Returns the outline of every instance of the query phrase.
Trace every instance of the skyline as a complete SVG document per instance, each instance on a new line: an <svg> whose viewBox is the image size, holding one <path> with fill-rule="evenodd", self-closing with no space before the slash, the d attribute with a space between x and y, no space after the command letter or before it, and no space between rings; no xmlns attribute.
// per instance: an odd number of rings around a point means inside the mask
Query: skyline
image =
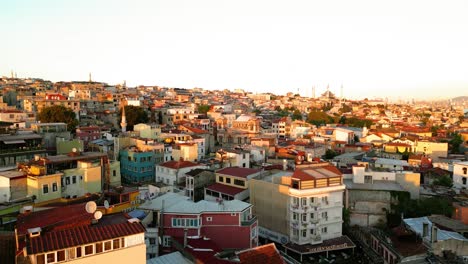
<svg viewBox="0 0 468 264"><path fill-rule="evenodd" d="M297 93L298 87L302 96L311 96L314 85L318 97L330 84L330 90L339 96L343 85L344 97L352 99L369 98L442 99L468 95L468 76L464 62L468 61L467 39L468 17L464 16L468 3L464 1L446 1L442 4L434 1L395 1L388 3L363 0L350 3L343 1L330 1L323 3L319 1L237 1L233 3L226 1L140 1L136 4L124 1L83 1L67 2L51 1L13 1L0 3L0 33L6 37L0 44L0 75L9 76L12 69L21 77L34 77L57 81L75 81L86 80L90 71L94 80L115 84L126 81L129 86L152 85L186 88L198 87L210 90L238 88L253 92L272 92L276 94Z"/></svg>

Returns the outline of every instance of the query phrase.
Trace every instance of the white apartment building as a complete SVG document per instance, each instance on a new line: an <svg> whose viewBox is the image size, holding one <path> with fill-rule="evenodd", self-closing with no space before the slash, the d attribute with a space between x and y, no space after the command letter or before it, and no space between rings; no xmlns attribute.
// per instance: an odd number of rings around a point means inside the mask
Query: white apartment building
<svg viewBox="0 0 468 264"><path fill-rule="evenodd" d="M160 164L155 167L156 182L161 182L165 184L175 186L185 182L186 173L194 169L206 169L207 166L200 164L188 161L169 161Z"/></svg>
<svg viewBox="0 0 468 264"><path fill-rule="evenodd" d="M308 244L319 244L326 240L342 236L342 222L343 194L345 187L342 180L342 176L338 169L331 165L327 165L322 167L305 168L297 169L291 177L291 184L289 190L289 204L290 238L291 242L301 245Z"/></svg>
<svg viewBox="0 0 468 264"><path fill-rule="evenodd" d="M283 171L271 176L249 180L250 201L254 206L254 212L259 218L261 236L283 244L294 244L299 246L320 244L326 240L342 237L342 215L344 186L341 172L335 167L327 162L316 164L302 165L293 172Z"/></svg>
<svg viewBox="0 0 468 264"><path fill-rule="evenodd" d="M454 162L453 165L453 180L454 188L458 189L459 190L468 188L468 161L463 161L465 162Z"/></svg>

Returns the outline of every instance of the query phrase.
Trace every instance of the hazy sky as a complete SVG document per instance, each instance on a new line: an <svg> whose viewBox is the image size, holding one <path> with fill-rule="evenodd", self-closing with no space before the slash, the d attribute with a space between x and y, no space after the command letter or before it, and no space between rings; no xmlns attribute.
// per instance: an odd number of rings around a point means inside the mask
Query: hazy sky
<svg viewBox="0 0 468 264"><path fill-rule="evenodd" d="M53 81L87 80L90 71L94 80L117 84L126 80L129 85L158 85L189 88L200 87L208 89L241 88L251 91L283 94L289 91L296 93L298 89L303 96L311 96L312 86L316 86L316 96L325 91L327 84L339 96L342 83L345 97L354 98L446 98L468 94L468 1L395 0L391 1L333 0L278 1L270 0L167 0L163 1L43 0L0 0L0 75L10 75L11 70L17 71L19 77L39 77Z"/></svg>

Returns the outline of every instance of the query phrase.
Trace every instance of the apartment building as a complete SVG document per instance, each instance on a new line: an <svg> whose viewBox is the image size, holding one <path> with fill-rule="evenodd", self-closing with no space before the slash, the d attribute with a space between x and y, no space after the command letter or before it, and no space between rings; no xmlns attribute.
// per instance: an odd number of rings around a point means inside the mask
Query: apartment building
<svg viewBox="0 0 468 264"><path fill-rule="evenodd" d="M19 215L16 230L16 253L16 263L29 263L44 264L65 262L70 263L146 263L146 248L144 240L145 229L138 219L129 217L122 213L112 214L102 216L101 212L90 211L85 208L85 204L78 204L34 212L29 208Z"/></svg>
<svg viewBox="0 0 468 264"><path fill-rule="evenodd" d="M246 200L249 196L249 180L259 176L263 172L259 169L255 169L238 167L228 167L216 171L216 183L213 184L205 188L205 200Z"/></svg>
<svg viewBox="0 0 468 264"><path fill-rule="evenodd" d="M251 179L249 183L250 189L250 201L254 207L253 213L258 216L260 226L259 231L261 237L283 244L287 250L291 250L301 255L309 254L354 247L353 243L346 236L342 236L342 215L344 186L341 172L335 167L327 163L314 163L316 164L301 165L292 172L288 171L281 171L275 174L259 178Z"/></svg>

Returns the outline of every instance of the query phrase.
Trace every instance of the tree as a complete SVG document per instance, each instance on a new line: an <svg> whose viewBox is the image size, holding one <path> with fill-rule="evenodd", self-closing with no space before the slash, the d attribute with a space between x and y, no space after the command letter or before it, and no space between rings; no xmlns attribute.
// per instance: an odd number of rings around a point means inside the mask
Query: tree
<svg viewBox="0 0 468 264"><path fill-rule="evenodd" d="M297 109L295 110L294 111L291 117L292 120L301 120L302 122L302 113Z"/></svg>
<svg viewBox="0 0 468 264"><path fill-rule="evenodd" d="M329 160L334 158L334 157L338 155L338 153L333 150L329 149L327 149L325 155L324 154L324 159L325 159Z"/></svg>
<svg viewBox="0 0 468 264"><path fill-rule="evenodd" d="M452 138L449 142L449 146L451 147L452 153L460 153L460 146L463 142L463 140L460 134L456 133L455 133Z"/></svg>
<svg viewBox="0 0 468 264"><path fill-rule="evenodd" d="M150 120L147 114L142 107L130 105L126 105L125 108L125 113L127 125L127 131L133 131L133 126L136 124L142 123L146 123ZM122 114L120 109L118 116L121 118Z"/></svg>
<svg viewBox="0 0 468 264"><path fill-rule="evenodd" d="M448 176L446 175L442 175L444 176L439 177L435 180L433 182L434 186L435 185L443 186L451 188L453 184L453 180Z"/></svg>
<svg viewBox="0 0 468 264"><path fill-rule="evenodd" d="M54 105L52 106L43 108L37 116L37 120L44 123L48 123L61 122L66 123L68 131L70 131L74 133L76 128L79 123L76 117L75 112L71 109L61 105Z"/></svg>
<svg viewBox="0 0 468 264"><path fill-rule="evenodd" d="M198 108L198 112L201 114L205 114L210 110L210 106L208 105L199 105Z"/></svg>
<svg viewBox="0 0 468 264"><path fill-rule="evenodd" d="M329 123L331 123L330 120L331 117L325 113L320 111L312 111L308 113L307 122L311 123L318 126Z"/></svg>

